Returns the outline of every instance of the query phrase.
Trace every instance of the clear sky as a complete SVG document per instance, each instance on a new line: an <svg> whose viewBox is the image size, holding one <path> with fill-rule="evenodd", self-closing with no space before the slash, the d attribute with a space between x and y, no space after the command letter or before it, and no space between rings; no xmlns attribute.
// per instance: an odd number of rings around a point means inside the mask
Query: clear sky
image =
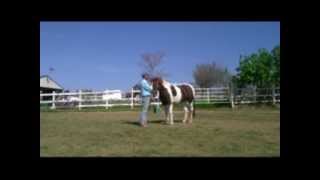
<svg viewBox="0 0 320 180"><path fill-rule="evenodd" d="M164 59L164 63L161 67L170 75L167 81L174 82L193 82L192 72L196 65L200 63L209 63L213 61L222 66L227 67L230 72L235 73L235 70L239 63L240 54L248 54L256 52L260 48L265 48L270 50L276 45L280 44L280 22L41 22L40 27L40 75L48 74L66 89L72 90L85 88L95 90L116 89L127 90L140 80L142 70L138 63L141 59L141 54L149 52L154 52L163 51L166 55ZM55 69L52 73L48 73L51 66Z"/></svg>

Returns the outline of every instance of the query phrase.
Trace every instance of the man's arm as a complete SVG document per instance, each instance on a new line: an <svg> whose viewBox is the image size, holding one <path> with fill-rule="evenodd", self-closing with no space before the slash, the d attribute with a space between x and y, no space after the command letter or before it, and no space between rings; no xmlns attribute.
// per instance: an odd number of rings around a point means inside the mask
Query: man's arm
<svg viewBox="0 0 320 180"><path fill-rule="evenodd" d="M143 81L142 84L143 89L147 90L148 91L152 91L152 89L153 89L151 85L150 85L145 81Z"/></svg>

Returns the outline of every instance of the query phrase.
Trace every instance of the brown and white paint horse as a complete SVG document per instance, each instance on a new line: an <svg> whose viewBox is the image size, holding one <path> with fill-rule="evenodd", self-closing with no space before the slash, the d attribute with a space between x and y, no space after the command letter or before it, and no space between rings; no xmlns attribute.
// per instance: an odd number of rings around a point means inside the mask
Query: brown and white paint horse
<svg viewBox="0 0 320 180"><path fill-rule="evenodd" d="M173 118L173 104L176 103L183 103L184 107L184 118L182 122L185 123L192 123L193 119L193 116L195 116L194 102L195 96L195 91L193 86L189 84L185 83L180 85L174 85L158 77L156 77L151 80L153 87L153 95L155 95L158 91L159 93L159 98L163 106L164 106L166 118L166 122L171 125L175 124L174 123Z"/></svg>

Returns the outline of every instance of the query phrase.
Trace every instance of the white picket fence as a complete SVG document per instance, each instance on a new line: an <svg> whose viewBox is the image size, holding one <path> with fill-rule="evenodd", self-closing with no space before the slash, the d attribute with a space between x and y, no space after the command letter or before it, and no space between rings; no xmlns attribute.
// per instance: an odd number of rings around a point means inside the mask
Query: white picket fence
<svg viewBox="0 0 320 180"><path fill-rule="evenodd" d="M40 104L51 104L51 109L54 109L58 107L79 107L77 108L81 109L84 107L105 107L107 110L109 107L118 106L130 106L132 109L134 106L138 106L141 105L139 97L134 97L134 94L140 93L140 91L138 90L133 90L133 88L130 92L130 97L123 97L120 99L104 99L103 96L110 94L114 92L118 92L118 90L111 90L96 92L83 92L80 90L79 92L61 93L44 93L40 94ZM162 104L159 102L152 102L151 105ZM44 97L50 97L50 100L44 100L43 101Z"/></svg>
<svg viewBox="0 0 320 180"><path fill-rule="evenodd" d="M130 93L127 92L121 99L103 99L103 96L115 92L115 90L111 90L100 92L86 92L78 91L80 92L60 93L40 94L40 104L49 104L52 109L63 107L76 107L80 109L87 107L104 107L107 109L114 106L129 106L133 108L141 105L139 95L135 96L136 94L140 94L140 91L131 89ZM255 89L252 91L247 91L244 89L238 89L231 91L229 87L219 87L215 88L195 88L196 94L195 100L196 104L229 104L233 107L238 104L261 103L265 103L270 102L274 104L280 103L280 88L259 89ZM156 97L155 100L151 102L152 105L161 104ZM50 98L48 100L44 100L46 96Z"/></svg>

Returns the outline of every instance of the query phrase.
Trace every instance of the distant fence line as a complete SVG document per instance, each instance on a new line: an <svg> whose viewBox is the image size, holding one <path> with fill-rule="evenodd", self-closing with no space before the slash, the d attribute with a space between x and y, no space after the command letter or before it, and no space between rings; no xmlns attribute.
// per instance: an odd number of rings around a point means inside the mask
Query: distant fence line
<svg viewBox="0 0 320 180"><path fill-rule="evenodd" d="M133 108L141 105L139 96L140 92L139 90L130 89L132 90L123 94L119 90L109 90L98 92L83 92L80 90L79 92L57 93L40 93L40 104L51 104L51 109L54 109L58 107L76 107L80 109L86 107L104 107L107 109L114 106L129 106ZM217 87L213 88L195 88L196 93L195 102L197 104L230 104L232 108L239 104L262 103L274 103L272 104L280 103L280 88L239 88L231 90L229 87ZM151 103L152 105L161 104L158 100L158 98L154 98L156 99ZM111 96L114 94L119 92L122 94L119 96Z"/></svg>

